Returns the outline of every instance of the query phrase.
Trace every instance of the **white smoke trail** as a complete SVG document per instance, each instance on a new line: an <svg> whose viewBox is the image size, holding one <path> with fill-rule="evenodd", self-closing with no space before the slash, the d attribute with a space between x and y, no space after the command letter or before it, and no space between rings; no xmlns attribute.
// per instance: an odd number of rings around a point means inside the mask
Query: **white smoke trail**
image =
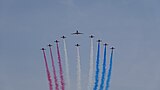
<svg viewBox="0 0 160 90"><path fill-rule="evenodd" d="M91 42L90 55L90 60L89 71L89 75L88 86L88 90L91 90L93 85L92 86L93 82L93 38L91 38Z"/></svg>
<svg viewBox="0 0 160 90"><path fill-rule="evenodd" d="M81 70L80 57L79 47L77 45L77 90L81 90Z"/></svg>
<svg viewBox="0 0 160 90"><path fill-rule="evenodd" d="M65 39L63 39L64 47L65 59L66 72L67 77L66 75L67 79L67 83L66 84L67 86L67 90L70 90L70 79L69 70L68 57L66 45L66 43Z"/></svg>

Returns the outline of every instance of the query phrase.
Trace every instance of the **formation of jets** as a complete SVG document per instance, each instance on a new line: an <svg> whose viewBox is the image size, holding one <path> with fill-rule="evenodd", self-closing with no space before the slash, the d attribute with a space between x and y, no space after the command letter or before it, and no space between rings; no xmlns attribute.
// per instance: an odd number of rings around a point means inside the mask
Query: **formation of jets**
<svg viewBox="0 0 160 90"><path fill-rule="evenodd" d="M82 33L77 30L76 32L70 34L73 35L75 35L84 34ZM102 42L102 40L98 39L100 40L97 40L98 43ZM88 36L91 38L94 38L94 36L92 35ZM67 37L63 36L60 38L64 39ZM79 47L81 45L77 44L75 46ZM57 43L60 41L56 40L57 41L53 41ZM109 44L105 43L104 45L107 46ZM51 47L53 45L49 44L48 46ZM112 50L116 48L112 47L109 49L113 49ZM43 47L41 50L45 50Z"/></svg>

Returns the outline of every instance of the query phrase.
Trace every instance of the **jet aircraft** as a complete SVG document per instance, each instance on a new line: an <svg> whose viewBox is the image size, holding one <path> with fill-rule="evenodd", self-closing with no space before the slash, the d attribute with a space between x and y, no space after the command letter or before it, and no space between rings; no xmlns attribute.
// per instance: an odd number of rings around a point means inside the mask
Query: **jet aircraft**
<svg viewBox="0 0 160 90"><path fill-rule="evenodd" d="M51 47L53 45L49 44L48 46Z"/></svg>
<svg viewBox="0 0 160 90"><path fill-rule="evenodd" d="M104 45L107 46L109 44L105 43Z"/></svg>
<svg viewBox="0 0 160 90"><path fill-rule="evenodd" d="M97 40L97 42L102 42L102 40Z"/></svg>
<svg viewBox="0 0 160 90"><path fill-rule="evenodd" d="M77 47L81 45L77 44L74 46L78 46Z"/></svg>
<svg viewBox="0 0 160 90"><path fill-rule="evenodd" d="M41 49L39 50L47 50L43 48Z"/></svg>
<svg viewBox="0 0 160 90"><path fill-rule="evenodd" d="M78 30L74 33L70 33L73 35L77 35L82 34L84 33L80 33Z"/></svg>
<svg viewBox="0 0 160 90"><path fill-rule="evenodd" d="M56 40L57 41L53 41L57 43L60 41Z"/></svg>
<svg viewBox="0 0 160 90"><path fill-rule="evenodd" d="M67 37L63 36L60 38L64 39Z"/></svg>
<svg viewBox="0 0 160 90"><path fill-rule="evenodd" d="M88 37L92 38L95 36L91 35Z"/></svg>
<svg viewBox="0 0 160 90"><path fill-rule="evenodd" d="M116 49L113 47L111 48L110 49L114 50L112 49Z"/></svg>

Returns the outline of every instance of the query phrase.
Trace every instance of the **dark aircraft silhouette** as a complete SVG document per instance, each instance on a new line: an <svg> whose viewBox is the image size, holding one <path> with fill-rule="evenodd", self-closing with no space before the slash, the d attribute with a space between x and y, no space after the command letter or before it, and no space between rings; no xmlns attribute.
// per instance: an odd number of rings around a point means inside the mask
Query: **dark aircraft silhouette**
<svg viewBox="0 0 160 90"><path fill-rule="evenodd" d="M63 36L60 38L64 39L67 37Z"/></svg>
<svg viewBox="0 0 160 90"><path fill-rule="evenodd" d="M48 46L51 47L53 45L49 44Z"/></svg>
<svg viewBox="0 0 160 90"><path fill-rule="evenodd" d="M77 35L82 34L84 33L80 33L78 30L74 33L70 33L73 35Z"/></svg>
<svg viewBox="0 0 160 90"><path fill-rule="evenodd" d="M57 43L60 41L56 40L57 41L53 41Z"/></svg>
<svg viewBox="0 0 160 90"><path fill-rule="evenodd" d="M88 37L92 38L95 36L91 35Z"/></svg>
<svg viewBox="0 0 160 90"><path fill-rule="evenodd" d="M102 42L102 40L97 40L97 42Z"/></svg>
<svg viewBox="0 0 160 90"><path fill-rule="evenodd" d="M41 49L39 50L47 50L43 48Z"/></svg>
<svg viewBox="0 0 160 90"><path fill-rule="evenodd" d="M111 48L110 49L114 50L112 49L116 49L113 47Z"/></svg>
<svg viewBox="0 0 160 90"><path fill-rule="evenodd" d="M77 44L74 46L78 46L77 47L81 45Z"/></svg>
<svg viewBox="0 0 160 90"><path fill-rule="evenodd" d="M105 43L104 45L107 46L109 44Z"/></svg>

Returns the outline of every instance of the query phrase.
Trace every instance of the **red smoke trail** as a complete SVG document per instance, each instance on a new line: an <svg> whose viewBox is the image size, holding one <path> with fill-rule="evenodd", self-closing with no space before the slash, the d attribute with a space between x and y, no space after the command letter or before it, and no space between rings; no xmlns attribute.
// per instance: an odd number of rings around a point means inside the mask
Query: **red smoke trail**
<svg viewBox="0 0 160 90"><path fill-rule="evenodd" d="M64 90L64 82L63 73L61 61L60 53L58 43L56 43L57 48L58 60L60 72L61 85L62 90Z"/></svg>
<svg viewBox="0 0 160 90"><path fill-rule="evenodd" d="M51 77L48 66L46 57L44 49L41 50L43 50L44 58L46 69L48 79L49 83L49 89L52 90L53 90L52 85L52 81Z"/></svg>
<svg viewBox="0 0 160 90"><path fill-rule="evenodd" d="M49 46L50 50L50 54L52 62L53 73L54 75L55 87L56 90L59 90L58 80L57 79L56 70L54 64L54 59L53 58L51 46Z"/></svg>

